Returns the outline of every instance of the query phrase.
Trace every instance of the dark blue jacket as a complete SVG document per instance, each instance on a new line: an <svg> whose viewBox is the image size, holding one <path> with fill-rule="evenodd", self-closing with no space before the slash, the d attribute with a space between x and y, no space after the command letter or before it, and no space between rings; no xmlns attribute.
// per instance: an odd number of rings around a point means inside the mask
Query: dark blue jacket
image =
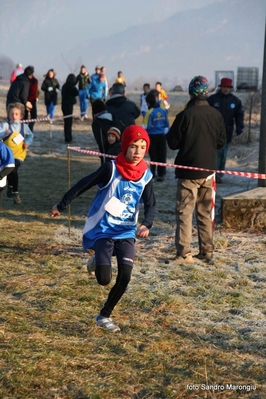
<svg viewBox="0 0 266 399"><path fill-rule="evenodd" d="M236 125L236 132L238 136L242 133L244 126L244 112L241 100L233 94L224 95L220 89L218 92L208 97L208 101L210 105L218 110L222 115L224 119L226 129L227 137L227 143L230 143L232 141L234 128L234 121Z"/></svg>

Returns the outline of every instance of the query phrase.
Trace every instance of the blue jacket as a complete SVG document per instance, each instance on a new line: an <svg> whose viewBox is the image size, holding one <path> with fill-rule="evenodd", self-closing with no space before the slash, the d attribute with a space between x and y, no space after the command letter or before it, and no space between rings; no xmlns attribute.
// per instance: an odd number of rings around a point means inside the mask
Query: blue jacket
<svg viewBox="0 0 266 399"><path fill-rule="evenodd" d="M99 78L94 78L96 79L93 79L88 87L89 91L89 96L93 99L107 99L106 88L106 81L104 81L100 82Z"/></svg>
<svg viewBox="0 0 266 399"><path fill-rule="evenodd" d="M244 126L244 112L241 100L233 94L224 95L220 89L218 92L208 97L208 102L211 106L215 108L222 114L224 121L226 129L227 137L227 143L230 143L232 141L234 128L234 122L236 125L236 132L238 136L242 133Z"/></svg>
<svg viewBox="0 0 266 399"><path fill-rule="evenodd" d="M166 110L160 107L160 104L156 104L154 107L150 107L147 112L144 118L143 125L143 126L147 131L149 135L162 134L167 134L169 129L169 122L167 112Z"/></svg>

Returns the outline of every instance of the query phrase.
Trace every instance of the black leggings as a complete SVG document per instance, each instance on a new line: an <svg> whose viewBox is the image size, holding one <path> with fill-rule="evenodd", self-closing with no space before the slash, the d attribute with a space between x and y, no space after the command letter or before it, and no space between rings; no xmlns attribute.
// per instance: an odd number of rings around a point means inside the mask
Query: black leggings
<svg viewBox="0 0 266 399"><path fill-rule="evenodd" d="M134 254L135 254L134 245L135 240L133 239L117 240L101 239L96 241L95 246L96 269L95 273L98 283L103 286L107 285L111 282L112 276L111 257L116 255L118 266L118 272L115 284L110 291L106 302L100 313L103 317L110 317L111 314L114 308L123 295L130 281L133 266Z"/></svg>
<svg viewBox="0 0 266 399"><path fill-rule="evenodd" d="M15 159L15 167L12 171L7 177L8 186L12 186L13 188L13 193L18 192L18 168L20 167L21 163L22 162L17 159Z"/></svg>

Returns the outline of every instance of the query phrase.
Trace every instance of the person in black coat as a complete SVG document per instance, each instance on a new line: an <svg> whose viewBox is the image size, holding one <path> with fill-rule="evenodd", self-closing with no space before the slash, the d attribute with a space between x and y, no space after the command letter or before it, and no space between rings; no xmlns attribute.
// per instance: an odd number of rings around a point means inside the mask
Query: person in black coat
<svg viewBox="0 0 266 399"><path fill-rule="evenodd" d="M127 127L131 125L135 125L135 121L140 115L140 110L136 103L128 99L125 95L125 88L123 84L119 83L114 83L111 89L111 97L106 103L106 109L124 123L125 126Z"/></svg>
<svg viewBox="0 0 266 399"><path fill-rule="evenodd" d="M232 141L234 129L234 125L236 125L236 134L237 136L242 134L244 126L244 111L241 100L230 92L233 88L232 79L228 78L222 78L219 86L220 90L216 93L208 97L208 101L210 105L218 110L222 114L225 124L227 137L227 141L225 147L217 151L217 170L223 170L225 169L227 154L230 144ZM225 176L221 173L216 173L216 183L222 183L222 177Z"/></svg>
<svg viewBox="0 0 266 399"><path fill-rule="evenodd" d="M125 128L125 125L106 109L106 105L103 101L98 99L92 103L92 116L93 114L92 130L100 152L105 154L109 153L108 152L109 145L107 139L107 133L110 128L114 127L118 129L122 133ZM101 164L103 164L106 160L104 156L100 156Z"/></svg>
<svg viewBox="0 0 266 399"><path fill-rule="evenodd" d="M33 66L29 66L25 68L24 73L23 73L16 78L12 83L7 94L6 105L7 108L9 104L14 103L20 103L24 105L26 109L30 110L32 108L32 104L28 101L28 98L30 86L30 80L33 76L34 72L34 68Z"/></svg>
<svg viewBox="0 0 266 399"><path fill-rule="evenodd" d="M78 90L75 85L76 85L76 76L73 74L69 74L65 82L62 87L62 100L61 107L64 117L64 130L65 142L67 143L71 143L72 141L72 137L73 109L74 103L75 105L77 101L76 98L79 94Z"/></svg>
<svg viewBox="0 0 266 399"><path fill-rule="evenodd" d="M213 187L216 164L217 149L223 148L226 142L226 132L224 122L221 114L209 105L207 100L208 90L208 80L204 77L199 75L194 77L189 84L189 94L191 99L184 110L177 115L169 131L166 136L169 148L173 150L179 150L175 162L181 168L176 168L178 180L177 184L176 207L176 227L175 242L177 251L176 258L178 262L185 263L193 263L194 261L191 250L192 224L192 216L195 208L195 214L197 223L199 243L199 253L196 257L201 260L208 261L212 259L214 247L213 240L212 208L213 194Z"/></svg>
<svg viewBox="0 0 266 399"><path fill-rule="evenodd" d="M50 69L47 73L41 87L41 90L44 91L45 102L47 113L47 117L48 115L51 119L54 117L55 107L57 103L57 90L60 90L60 86L58 81L55 77L56 73L55 73L54 69Z"/></svg>

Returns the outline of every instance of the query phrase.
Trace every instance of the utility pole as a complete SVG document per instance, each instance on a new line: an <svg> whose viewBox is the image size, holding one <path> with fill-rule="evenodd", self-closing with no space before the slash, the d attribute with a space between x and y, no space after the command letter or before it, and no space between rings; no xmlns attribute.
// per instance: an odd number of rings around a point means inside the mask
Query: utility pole
<svg viewBox="0 0 266 399"><path fill-rule="evenodd" d="M259 162L258 173L265 174L266 172L266 23L265 25L265 31L264 50L263 67L262 84L261 107L261 111L260 132L259 155ZM266 179L259 179L258 182L258 186L261 187L266 187Z"/></svg>

